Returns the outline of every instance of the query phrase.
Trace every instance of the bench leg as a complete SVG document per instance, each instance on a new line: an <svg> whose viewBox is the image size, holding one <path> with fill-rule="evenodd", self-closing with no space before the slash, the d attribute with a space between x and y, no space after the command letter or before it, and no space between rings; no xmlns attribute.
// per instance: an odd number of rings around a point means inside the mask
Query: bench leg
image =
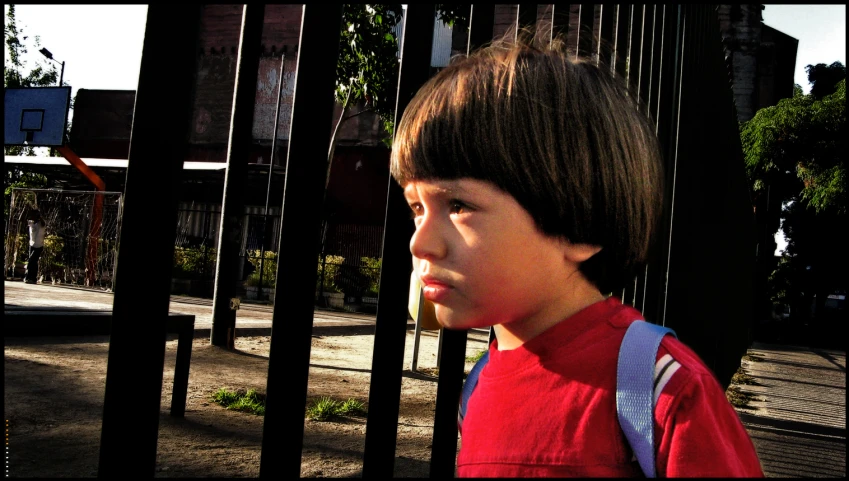
<svg viewBox="0 0 849 481"><path fill-rule="evenodd" d="M178 339L177 354L175 364L175 369L170 414L174 417L184 417L186 404L192 345L194 334L194 322L192 320L181 326Z"/></svg>

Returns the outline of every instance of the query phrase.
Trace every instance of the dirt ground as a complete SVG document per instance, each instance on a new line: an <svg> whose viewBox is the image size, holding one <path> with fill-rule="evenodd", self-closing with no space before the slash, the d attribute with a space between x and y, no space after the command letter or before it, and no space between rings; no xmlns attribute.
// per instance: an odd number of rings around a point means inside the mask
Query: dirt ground
<svg viewBox="0 0 849 481"><path fill-rule="evenodd" d="M7 421L8 475L15 477L95 477L97 470L108 344L108 337L5 338L5 372L4 410ZM212 347L206 337L194 339L186 413L183 419L169 416L177 340L167 341L156 468L156 477L256 477L259 473L263 417L224 409L210 399L219 388L265 391L270 337L237 337L235 352ZM395 477L428 477L436 391L436 369L437 331L423 331L416 374L410 371L414 333L408 330L402 387L395 467ZM337 330L338 335L313 337L307 404L324 395L343 401L353 397L367 406L374 332L373 327L351 326ZM366 417L349 417L328 421L306 420L301 477L361 477ZM467 354L474 354L485 346L486 332L470 335Z"/></svg>

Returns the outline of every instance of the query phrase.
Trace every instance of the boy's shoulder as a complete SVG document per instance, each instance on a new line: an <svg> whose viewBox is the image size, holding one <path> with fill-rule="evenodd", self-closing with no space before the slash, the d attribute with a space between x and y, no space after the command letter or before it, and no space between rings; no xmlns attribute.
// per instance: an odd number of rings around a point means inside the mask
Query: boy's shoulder
<svg viewBox="0 0 849 481"><path fill-rule="evenodd" d="M699 380L698 384L717 384L713 388L719 388L719 384L712 372L697 354L683 342L671 335L666 335L662 340L656 356L655 374L656 398L662 393L667 396L674 396L693 381ZM620 305L611 310L607 322L617 333L614 339L620 343L630 325L637 320L645 320L639 311L628 305ZM606 302L612 302L609 298Z"/></svg>

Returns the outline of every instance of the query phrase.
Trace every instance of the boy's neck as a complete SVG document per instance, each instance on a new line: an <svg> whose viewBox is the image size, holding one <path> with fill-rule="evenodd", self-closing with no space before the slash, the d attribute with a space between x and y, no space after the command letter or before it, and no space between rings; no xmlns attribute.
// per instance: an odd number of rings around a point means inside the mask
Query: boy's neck
<svg viewBox="0 0 849 481"><path fill-rule="evenodd" d="M536 314L530 318L492 326L498 342L498 350L510 350L515 349L592 304L606 299L595 286L580 275L580 280L564 287L562 295L546 307L545 311Z"/></svg>

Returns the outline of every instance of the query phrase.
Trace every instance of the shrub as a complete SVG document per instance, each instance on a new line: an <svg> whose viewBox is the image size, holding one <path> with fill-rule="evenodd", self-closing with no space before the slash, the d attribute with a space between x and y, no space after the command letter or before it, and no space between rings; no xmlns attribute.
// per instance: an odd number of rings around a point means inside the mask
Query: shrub
<svg viewBox="0 0 849 481"><path fill-rule="evenodd" d="M317 273L316 290L319 291L322 287L321 283L323 278L324 282L323 288L324 292L342 292L336 282L339 272L339 268L345 259L344 257L335 255L327 255L325 257L323 277L322 278L322 264L321 257L318 258Z"/></svg>
<svg viewBox="0 0 849 481"><path fill-rule="evenodd" d="M276 252L270 251L265 251L264 254L259 250L247 251L248 260L253 267L253 272L246 278L245 285L258 287L272 287L276 284L277 261L277 256ZM262 271L262 285L260 286L260 274Z"/></svg>
<svg viewBox="0 0 849 481"><path fill-rule="evenodd" d="M216 251L214 248L192 247L182 247L176 246L174 249L174 262L172 272L172 277L186 279L197 278L206 273L210 272L214 267L216 256Z"/></svg>
<svg viewBox="0 0 849 481"><path fill-rule="evenodd" d="M377 297L379 290L380 275L382 259L378 258L364 257L360 257L363 265L360 269L361 273L368 279L368 287L363 295L370 297Z"/></svg>

